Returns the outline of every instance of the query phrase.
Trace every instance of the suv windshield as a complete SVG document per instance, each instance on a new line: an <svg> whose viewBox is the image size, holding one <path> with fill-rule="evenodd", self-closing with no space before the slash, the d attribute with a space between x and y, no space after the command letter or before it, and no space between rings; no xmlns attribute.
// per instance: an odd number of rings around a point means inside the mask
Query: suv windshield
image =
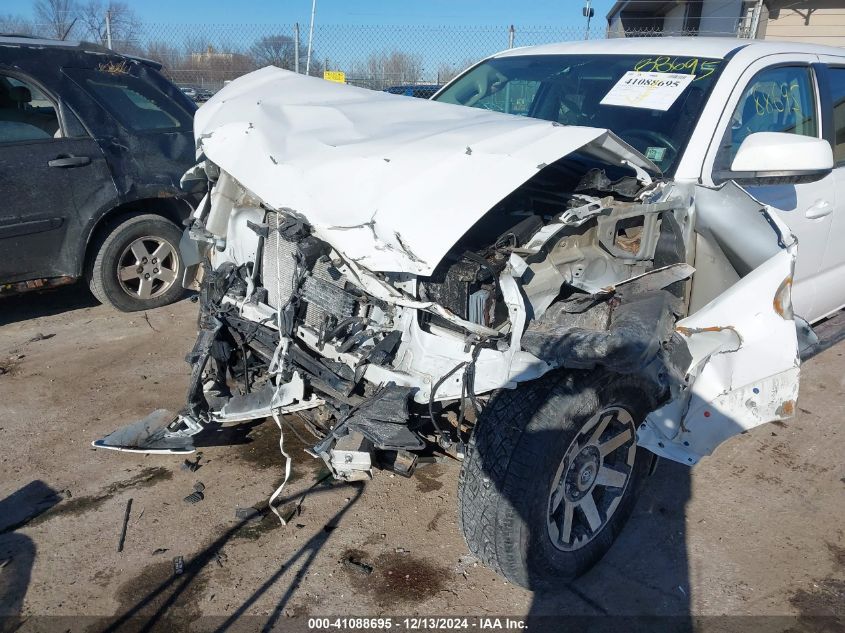
<svg viewBox="0 0 845 633"><path fill-rule="evenodd" d="M658 165L664 173L671 173L688 140L722 65L722 60L686 57L619 55L529 55L488 59L450 83L434 100L554 121L567 125L592 126L611 130Z"/></svg>

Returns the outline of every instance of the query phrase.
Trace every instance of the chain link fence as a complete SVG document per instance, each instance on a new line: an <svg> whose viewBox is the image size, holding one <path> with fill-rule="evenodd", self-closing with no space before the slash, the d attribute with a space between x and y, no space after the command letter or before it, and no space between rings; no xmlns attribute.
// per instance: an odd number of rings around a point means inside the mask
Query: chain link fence
<svg viewBox="0 0 845 633"><path fill-rule="evenodd" d="M479 59L507 48L556 42L613 37L603 25L588 31L580 25L527 27L523 26L425 26L315 25L312 51L309 57L307 25L280 25L240 24L236 25L144 24L135 26L130 34L115 34L111 43L115 50L142 56L161 62L170 78L179 85L215 91L229 81L258 68L270 65L322 77L324 71L342 71L347 83L378 90L401 85L441 85ZM622 32L621 37L669 35L661 29L639 28ZM743 35L740 28L734 35Z"/></svg>

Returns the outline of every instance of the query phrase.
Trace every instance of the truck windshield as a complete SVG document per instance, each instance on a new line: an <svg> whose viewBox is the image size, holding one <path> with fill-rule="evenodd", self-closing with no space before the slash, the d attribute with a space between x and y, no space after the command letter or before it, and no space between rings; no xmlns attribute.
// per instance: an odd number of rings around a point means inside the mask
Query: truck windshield
<svg viewBox="0 0 845 633"><path fill-rule="evenodd" d="M611 130L658 165L664 173L671 173L693 130L710 91L723 65L723 60L687 57L615 55L527 55L488 59L456 79L433 99L439 101L559 122L565 125L592 126Z"/></svg>

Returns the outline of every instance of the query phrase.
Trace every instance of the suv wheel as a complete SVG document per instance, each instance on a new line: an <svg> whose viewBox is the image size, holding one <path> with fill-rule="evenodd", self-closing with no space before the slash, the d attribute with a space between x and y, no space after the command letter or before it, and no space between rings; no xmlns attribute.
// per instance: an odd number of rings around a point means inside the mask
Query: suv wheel
<svg viewBox="0 0 845 633"><path fill-rule="evenodd" d="M642 377L617 375L602 371L588 372L556 372L512 390L498 391L486 406L473 433L461 471L459 490L459 520L468 546L482 561L515 583L531 589L550 587L583 574L606 553L628 518L650 461L648 453L636 446L636 428L655 406L655 387Z"/></svg>
<svg viewBox="0 0 845 633"><path fill-rule="evenodd" d="M178 246L181 238L181 232L177 226L161 216L146 214L126 219L113 226L101 239L90 256L87 278L91 291L99 301L125 312L149 309L166 305L181 298L184 293L181 283L183 266Z"/></svg>

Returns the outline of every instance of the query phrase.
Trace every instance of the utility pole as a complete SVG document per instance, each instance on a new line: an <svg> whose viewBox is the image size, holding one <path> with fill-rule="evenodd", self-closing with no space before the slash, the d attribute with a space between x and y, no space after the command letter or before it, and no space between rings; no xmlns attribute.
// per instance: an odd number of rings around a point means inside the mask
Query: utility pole
<svg viewBox="0 0 845 633"><path fill-rule="evenodd" d="M585 31L585 35L584 39L589 41L590 33L590 23L591 19L594 15L594 10L591 6L591 0L585 0L585 5L582 9L582 15L587 19Z"/></svg>
<svg viewBox="0 0 845 633"><path fill-rule="evenodd" d="M110 8L106 10L106 24L107 44L108 49L112 49L111 19L111 12Z"/></svg>
<svg viewBox="0 0 845 633"><path fill-rule="evenodd" d="M512 25L510 25L508 31L508 49L512 49L514 47L515 35L515 27Z"/></svg>
<svg viewBox="0 0 845 633"><path fill-rule="evenodd" d="M316 0L312 0L312 6L310 22L308 43L308 47L306 63L306 75L310 75L310 67L312 54L313 34L316 10Z"/></svg>
<svg viewBox="0 0 845 633"><path fill-rule="evenodd" d="M300 71L300 32L299 23L297 22L294 26L294 62L295 72L298 74Z"/></svg>

